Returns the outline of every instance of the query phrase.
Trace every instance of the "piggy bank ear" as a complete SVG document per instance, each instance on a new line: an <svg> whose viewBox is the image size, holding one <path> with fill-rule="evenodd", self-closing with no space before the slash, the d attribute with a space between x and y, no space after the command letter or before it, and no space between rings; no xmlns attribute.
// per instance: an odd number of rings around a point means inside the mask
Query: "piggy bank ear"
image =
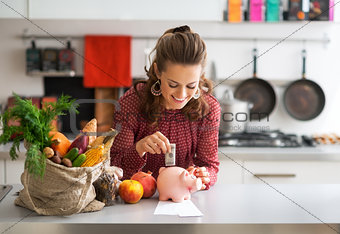
<svg viewBox="0 0 340 234"><path fill-rule="evenodd" d="M185 176L186 178L189 174L189 172L185 170L185 171L182 172L180 176L181 179L184 180L185 180Z"/></svg>

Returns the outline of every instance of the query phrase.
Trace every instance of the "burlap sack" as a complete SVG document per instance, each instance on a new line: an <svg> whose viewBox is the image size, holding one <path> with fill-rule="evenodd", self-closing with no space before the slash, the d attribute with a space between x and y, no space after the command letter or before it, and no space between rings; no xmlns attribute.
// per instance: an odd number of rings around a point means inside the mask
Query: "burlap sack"
<svg viewBox="0 0 340 234"><path fill-rule="evenodd" d="M108 165L109 167L109 159L93 167L73 167L69 168L62 165L56 164L49 160L46 160L46 170L43 179L30 175L26 169L21 176L21 181L24 187L20 192L19 197L15 200L15 204L29 209L43 215L71 215L76 213L102 210L105 204L96 200L95 199L96 195L94 186L92 184L101 174Z"/></svg>

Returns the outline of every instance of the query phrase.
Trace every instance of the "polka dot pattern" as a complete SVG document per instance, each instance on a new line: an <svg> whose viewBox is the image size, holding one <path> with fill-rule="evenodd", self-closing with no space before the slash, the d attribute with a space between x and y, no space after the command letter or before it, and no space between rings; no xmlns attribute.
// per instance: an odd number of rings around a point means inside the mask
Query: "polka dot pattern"
<svg viewBox="0 0 340 234"><path fill-rule="evenodd" d="M218 132L220 121L221 110L218 102L211 94L202 94L209 105L209 114L201 119L196 121L188 120L181 112L181 110L167 110L162 113L159 122L159 131L169 139L170 143L176 144L176 166L187 168L192 165L202 167L206 167L210 178L210 183L206 189L207 189L216 182L219 164L218 157ZM119 99L120 109L115 112L113 128L117 129L121 128L119 133L116 138L111 149L111 164L122 168L124 173L123 179L128 179L135 173L139 171L151 171L157 179L159 168L165 166L165 159L164 154L153 154L147 153L141 158L136 151L136 143L143 138L156 132L157 130L150 128L139 112L139 107L141 103L133 87L131 88ZM142 90L145 84L139 84L137 90Z"/></svg>

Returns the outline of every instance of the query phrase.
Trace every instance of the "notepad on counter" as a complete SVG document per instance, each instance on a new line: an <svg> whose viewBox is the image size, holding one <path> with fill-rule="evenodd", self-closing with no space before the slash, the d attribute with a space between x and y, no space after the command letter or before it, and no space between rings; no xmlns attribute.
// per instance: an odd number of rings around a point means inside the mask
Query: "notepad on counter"
<svg viewBox="0 0 340 234"><path fill-rule="evenodd" d="M154 215L177 215L181 217L203 216L203 213L193 204L191 200L186 200L180 203L176 203L171 201L159 201L159 202L154 212Z"/></svg>

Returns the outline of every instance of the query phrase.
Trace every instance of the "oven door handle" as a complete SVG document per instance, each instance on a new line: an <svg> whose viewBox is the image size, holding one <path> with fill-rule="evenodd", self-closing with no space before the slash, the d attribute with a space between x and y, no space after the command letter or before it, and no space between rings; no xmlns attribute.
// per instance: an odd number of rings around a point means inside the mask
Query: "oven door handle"
<svg viewBox="0 0 340 234"><path fill-rule="evenodd" d="M255 177L277 177L275 178L280 177L289 178L296 177L296 174L292 173L277 173L279 174L273 173L267 173L269 174L263 173L256 173L252 175Z"/></svg>

